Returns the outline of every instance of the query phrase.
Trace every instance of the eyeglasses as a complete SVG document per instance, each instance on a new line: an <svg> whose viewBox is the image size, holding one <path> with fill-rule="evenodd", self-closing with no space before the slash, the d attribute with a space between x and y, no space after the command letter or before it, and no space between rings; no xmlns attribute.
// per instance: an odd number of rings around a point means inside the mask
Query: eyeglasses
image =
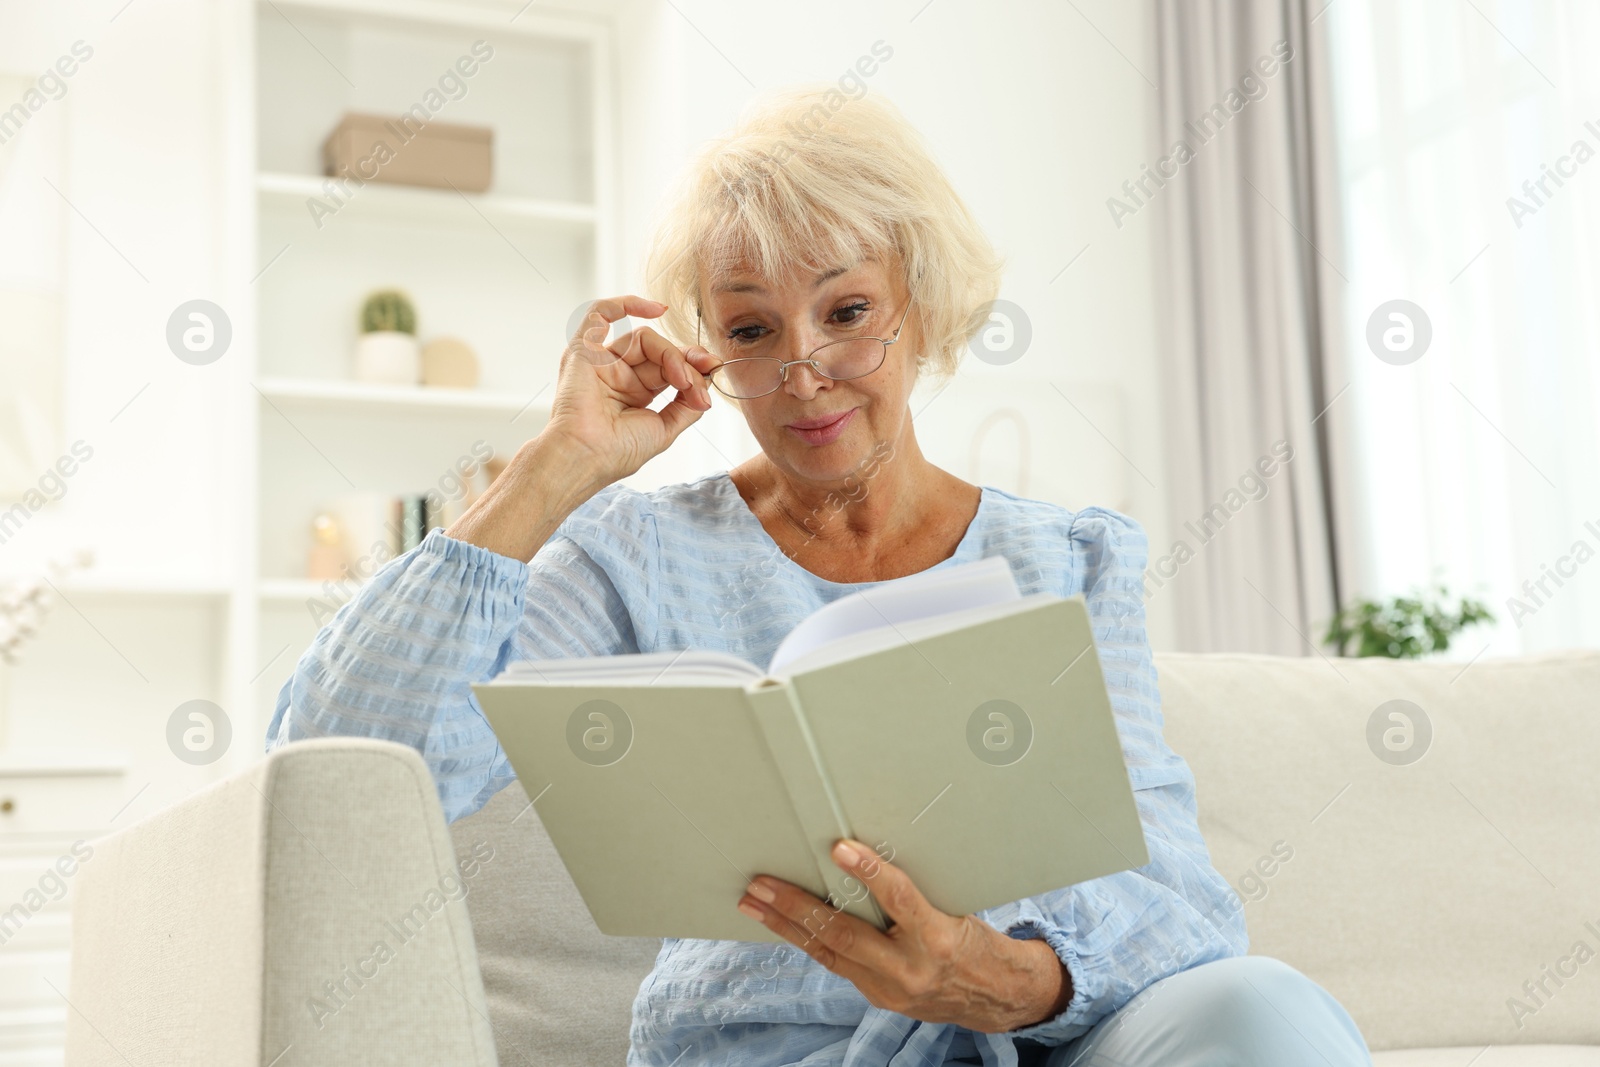
<svg viewBox="0 0 1600 1067"><path fill-rule="evenodd" d="M785 385L790 367L808 364L818 375L831 380L848 380L865 376L877 370L884 362L888 346L897 342L914 298L914 293L891 338L865 337L850 338L828 343L812 351L807 359L787 361L772 357L743 357L724 361L707 373L712 385L730 399L752 399L772 393ZM700 323L704 316L697 313L697 334L696 345L700 345Z"/></svg>

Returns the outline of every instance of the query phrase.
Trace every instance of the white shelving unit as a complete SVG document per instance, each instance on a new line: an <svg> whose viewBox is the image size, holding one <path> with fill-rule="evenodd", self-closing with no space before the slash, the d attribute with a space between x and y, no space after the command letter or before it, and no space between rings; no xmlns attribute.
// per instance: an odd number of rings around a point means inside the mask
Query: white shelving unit
<svg viewBox="0 0 1600 1067"><path fill-rule="evenodd" d="M568 320L577 306L615 288L611 33L607 22L591 17L524 10L519 3L443 3L420 0L258 0L242 36L251 74L245 100L251 136L238 155L252 223L243 245L240 295L251 311L235 327L249 353L251 401L246 417L253 466L242 520L249 549L232 593L236 657L259 666L235 702L253 712L239 721L241 764L254 756L279 689L330 609L344 601L349 585L305 578L312 518L352 496L424 492L441 483L460 458L490 449L503 458L542 428ZM436 121L493 127L495 176L488 192L472 193L369 182L350 191L321 174L321 142L346 111L398 116L420 101L477 41L494 51L432 115ZM369 290L405 289L417 307L419 340L445 335L464 338L478 353L482 378L476 390L376 385L353 381L349 366L360 303Z"/></svg>
<svg viewBox="0 0 1600 1067"><path fill-rule="evenodd" d="M543 397L496 393L475 389L411 387L308 379L261 379L255 385L264 398L285 410L359 410L370 413L381 412L397 415L411 414L424 417L430 413L499 413L515 418L532 412Z"/></svg>
<svg viewBox="0 0 1600 1067"><path fill-rule="evenodd" d="M490 219L507 223L528 222L567 224L580 228L594 226L598 213L593 204L542 200L525 197L476 194L376 184L362 191L361 197L350 201L350 211L370 213L373 217L404 223L426 220L459 223L475 212ZM325 196L324 179L302 175L263 173L258 176L257 187L264 204L283 205L298 209L308 200Z"/></svg>
<svg viewBox="0 0 1600 1067"><path fill-rule="evenodd" d="M137 57L29 124L34 138L72 116L65 169L51 179L84 210L76 214L47 190L45 204L64 219L62 297L75 302L63 380L67 409L93 429L96 473L74 484L67 507L85 506L127 551L101 554L101 569L60 580L61 600L21 666L0 670L6 749L0 761L0 865L8 908L79 842L122 828L259 759L274 698L329 609L349 592L305 577L311 518L347 494L425 492L480 441L505 457L542 427L568 320L581 303L617 290L612 33L606 16L525 8L525 0L195 0L135 10L93 41L97 55ZM494 183L483 194L366 183L327 217L314 217L306 203L326 196L320 145L346 111L398 115L439 91L438 121L494 128ZM9 933L0 963L0 1066L60 1064L68 1011L71 888ZM349 363L362 298L378 287L406 288L418 307L420 337L457 336L476 349L482 369L480 390L381 387L352 382ZM174 368L142 325L148 312L180 297L213 300L232 321L232 347L212 366ZM167 748L168 716L197 697L222 706L233 728L226 756L207 766L179 762ZM453 93L441 80L479 40L494 50ZM45 69L71 19L38 36L42 52L17 70ZM124 142L156 100L162 137ZM139 382L113 371L138 364Z"/></svg>

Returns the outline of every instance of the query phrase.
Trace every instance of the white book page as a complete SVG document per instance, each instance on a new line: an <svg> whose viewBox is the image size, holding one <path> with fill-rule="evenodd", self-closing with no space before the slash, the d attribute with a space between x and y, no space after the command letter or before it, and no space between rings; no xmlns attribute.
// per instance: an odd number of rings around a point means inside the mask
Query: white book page
<svg viewBox="0 0 1600 1067"><path fill-rule="evenodd" d="M797 659L838 643L841 658L848 658L849 638L868 631L904 625L913 621L989 605L1022 599L1006 558L996 556L938 571L912 575L844 596L808 616L779 644L767 672L779 676Z"/></svg>
<svg viewBox="0 0 1600 1067"><path fill-rule="evenodd" d="M760 669L734 655L715 651L688 650L677 652L664 652L588 658L520 661L511 664L491 684L544 684L566 686L590 685L647 686L727 685L744 686L763 677Z"/></svg>
<svg viewBox="0 0 1600 1067"><path fill-rule="evenodd" d="M1028 611L1064 599L1053 594L1039 593L1015 600L995 602L863 631L852 635L848 639L830 643L789 661L786 677L795 678L813 670L900 646L914 646L923 639L964 629L986 621Z"/></svg>

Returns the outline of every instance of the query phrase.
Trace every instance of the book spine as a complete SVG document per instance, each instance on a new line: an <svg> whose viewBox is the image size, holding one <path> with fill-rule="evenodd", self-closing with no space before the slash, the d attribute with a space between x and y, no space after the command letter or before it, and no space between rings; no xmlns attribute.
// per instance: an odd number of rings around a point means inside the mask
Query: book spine
<svg viewBox="0 0 1600 1067"><path fill-rule="evenodd" d="M389 502L389 521L385 528L388 538L388 545L391 558L404 552L404 538L405 510L403 497L394 497Z"/></svg>
<svg viewBox="0 0 1600 1067"><path fill-rule="evenodd" d="M832 846L841 838L854 836L791 684L768 679L747 690L751 710L781 776L794 811L812 849L820 881L826 888L831 905L886 930L888 921L864 886L836 866L831 858Z"/></svg>
<svg viewBox="0 0 1600 1067"><path fill-rule="evenodd" d="M417 547L421 542L425 533L424 526L423 497L416 495L407 495L402 498L402 510L403 518L401 552L407 552Z"/></svg>

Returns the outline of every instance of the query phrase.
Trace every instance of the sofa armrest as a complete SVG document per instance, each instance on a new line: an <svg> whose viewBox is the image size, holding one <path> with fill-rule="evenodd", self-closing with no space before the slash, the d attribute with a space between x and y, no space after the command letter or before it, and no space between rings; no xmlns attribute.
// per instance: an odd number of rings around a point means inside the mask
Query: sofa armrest
<svg viewBox="0 0 1600 1067"><path fill-rule="evenodd" d="M73 909L72 968L66 1062L76 1067L149 1062L186 1067L404 1063L497 1064L465 899L477 867L473 856L457 861L428 770L416 752L396 743L330 738L285 745L254 766L94 845L94 858L84 865Z"/></svg>

